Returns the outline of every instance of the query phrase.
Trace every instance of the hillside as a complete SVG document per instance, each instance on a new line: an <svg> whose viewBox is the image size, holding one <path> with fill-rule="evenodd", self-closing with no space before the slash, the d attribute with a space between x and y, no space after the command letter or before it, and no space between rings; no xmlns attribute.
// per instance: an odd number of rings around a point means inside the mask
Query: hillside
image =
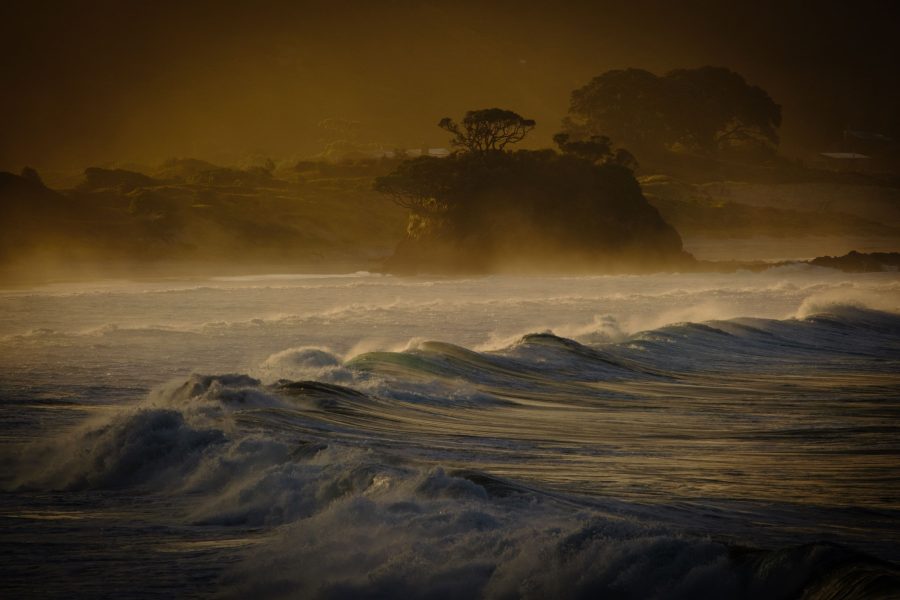
<svg viewBox="0 0 900 600"><path fill-rule="evenodd" d="M39 178L0 173L0 267L5 278L22 279L37 271L65 277L82 270L114 275L139 271L144 273L182 271L250 270L278 268L309 271L377 269L403 234L405 213L381 195L371 192L371 174L332 172L314 167L292 174L291 180L279 178L264 170L243 170L218 167L199 161L171 161L154 173L92 168L86 170L83 182L73 189L49 190Z"/></svg>
<svg viewBox="0 0 900 600"><path fill-rule="evenodd" d="M740 259L799 257L841 253L854 249L874 251L881 250L900 250L900 189L889 186L847 182L817 181L774 183L756 183L725 181L690 183L663 175L652 175L639 178L645 196L682 235L686 248L701 257Z"/></svg>

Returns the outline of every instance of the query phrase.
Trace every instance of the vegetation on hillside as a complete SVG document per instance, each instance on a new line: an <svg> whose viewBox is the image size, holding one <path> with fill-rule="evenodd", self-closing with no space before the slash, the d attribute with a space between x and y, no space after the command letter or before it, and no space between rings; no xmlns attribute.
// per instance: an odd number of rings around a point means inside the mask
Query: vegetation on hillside
<svg viewBox="0 0 900 600"><path fill-rule="evenodd" d="M445 117L437 125L451 135L447 149L385 150L383 143L360 141L356 121L329 118L321 124L331 134L325 152L307 159L278 162L259 156L239 167L216 165L194 158L173 159L155 167L90 167L63 189L50 189L34 169L0 174L0 277L46 265L70 274L77 265L93 265L98 272L129 273L135 267L159 265L162 273L190 264L186 270L386 270L394 272L594 271L599 272L697 268L682 248L682 240L826 236L900 239L900 186L896 180L813 169L775 155L781 110L765 91L725 68L678 69L661 76L637 69L608 71L572 92L570 108L551 150L513 150L536 126L535 121L500 107L470 111L460 120Z"/></svg>
<svg viewBox="0 0 900 600"><path fill-rule="evenodd" d="M612 70L597 76L584 86L572 92L569 112L564 121L564 131L577 138L606 135L635 152L640 160L645 152L651 155L666 151L682 151L707 156L740 156L746 158L772 157L778 144L778 129L781 123L781 109L761 87L749 85L742 76L726 68L706 66L694 69L678 69L661 76L639 69Z"/></svg>
<svg viewBox="0 0 900 600"><path fill-rule="evenodd" d="M629 166L634 160L626 151L613 151L607 138L596 138L573 144L565 134L557 139L562 153L551 150L505 150L508 144L521 140L535 123L511 111L494 108L468 112L460 127L448 117L438 125L454 134L453 144L461 149L446 158L420 157L403 162L390 174L375 179L375 189L392 197L396 203L410 211L408 234L389 263L391 270L406 271L585 270L599 271L657 269L685 265L691 260L682 250L680 237L645 200Z"/></svg>
<svg viewBox="0 0 900 600"><path fill-rule="evenodd" d="M248 270L276 268L309 271L378 269L403 232L405 213L388 200L370 190L372 177L396 164L377 161L340 165L300 165L301 171L279 177L267 170L227 168L192 159L171 160L147 173L118 169L88 168L81 184L70 190L50 190L38 179L0 172L0 268L26 276L31 268L48 268L64 275L73 268L118 273L155 267L178 272L180 265L206 271L226 269Z"/></svg>

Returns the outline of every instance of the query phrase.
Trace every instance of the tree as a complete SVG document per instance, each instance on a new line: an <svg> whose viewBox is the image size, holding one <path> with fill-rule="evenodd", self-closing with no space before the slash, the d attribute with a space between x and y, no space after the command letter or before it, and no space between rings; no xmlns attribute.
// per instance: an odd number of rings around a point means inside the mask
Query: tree
<svg viewBox="0 0 900 600"><path fill-rule="evenodd" d="M554 135L553 139L563 154L570 154L588 160L596 164L617 164L632 170L637 169L638 163L634 156L627 150L623 148L613 148L610 138L602 135L592 135L586 140L573 140L570 134L562 132Z"/></svg>
<svg viewBox="0 0 900 600"><path fill-rule="evenodd" d="M498 108L491 108L467 112L460 125L447 116L438 123L439 127L453 134L452 145L472 153L482 153L492 151L502 151L507 145L521 141L535 126L535 120L527 119L512 111Z"/></svg>
<svg viewBox="0 0 900 600"><path fill-rule="evenodd" d="M420 215L437 214L446 209L445 200L447 193L454 188L455 174L454 165L446 159L425 156L403 161L392 173L376 178L374 186L375 191L389 195L396 204Z"/></svg>
<svg viewBox="0 0 900 600"><path fill-rule="evenodd" d="M638 151L683 149L709 155L749 148L773 152L778 143L777 130L781 123L781 109L762 88L750 85L737 73L723 67L703 67L696 69L674 70L661 77L646 71L634 69L608 71L572 93L569 114L563 122L565 131L575 138L590 139L594 136L609 136Z"/></svg>
<svg viewBox="0 0 900 600"><path fill-rule="evenodd" d="M708 154L720 152L744 145L775 148L779 140L777 130L781 123L781 109L762 88L750 85L737 73L722 67L703 67L696 69L683 69L670 72L665 77L669 89L668 122L679 132L678 139L686 146Z"/></svg>
<svg viewBox="0 0 900 600"><path fill-rule="evenodd" d="M664 84L656 75L641 69L610 70L593 79L586 85L572 92L568 117L564 121L564 129L575 137L582 138L604 135L616 140L628 147L643 149L653 145L671 143L671 135L665 113L665 97Z"/></svg>
<svg viewBox="0 0 900 600"><path fill-rule="evenodd" d="M450 203L478 181L484 168L482 161L485 153L501 153L507 145L520 141L535 125L535 121L523 117L512 111L497 108L467 111L461 125L448 118L441 119L438 126L454 134L453 145L462 148L467 152L446 158L425 156L403 161L391 174L376 178L374 190L391 196L395 203L420 216L433 216L448 212Z"/></svg>

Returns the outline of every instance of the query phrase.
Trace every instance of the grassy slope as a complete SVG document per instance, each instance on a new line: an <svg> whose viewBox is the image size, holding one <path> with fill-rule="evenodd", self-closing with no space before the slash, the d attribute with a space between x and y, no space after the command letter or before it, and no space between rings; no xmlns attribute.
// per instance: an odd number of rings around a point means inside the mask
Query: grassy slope
<svg viewBox="0 0 900 600"><path fill-rule="evenodd" d="M90 265L101 274L117 275L131 271L244 272L277 268L294 271L360 270L378 268L405 233L406 212L371 190L371 176L309 173L292 181L267 177L178 177L143 179L118 172L71 189L55 191L6 173L0 182L0 277L20 278L37 269L60 271L59 275Z"/></svg>
<svg viewBox="0 0 900 600"><path fill-rule="evenodd" d="M731 238L746 238L763 235L777 237L833 236L888 237L900 238L900 189L887 187L849 183L815 182L789 183L750 183L734 182L688 183L664 176L646 176L641 178L642 188L647 198L684 237Z"/></svg>

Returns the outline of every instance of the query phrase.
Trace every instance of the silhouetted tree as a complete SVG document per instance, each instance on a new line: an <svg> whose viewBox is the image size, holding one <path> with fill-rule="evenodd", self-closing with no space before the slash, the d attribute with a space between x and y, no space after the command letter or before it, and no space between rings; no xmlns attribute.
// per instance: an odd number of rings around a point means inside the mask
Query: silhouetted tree
<svg viewBox="0 0 900 600"><path fill-rule="evenodd" d="M554 140L561 152L589 160L597 164L617 164L632 170L637 169L638 163L634 156L627 150L623 148L613 148L609 137L600 135L592 135L586 140L573 140L570 134L562 132L554 135Z"/></svg>
<svg viewBox="0 0 900 600"><path fill-rule="evenodd" d="M666 100L665 85L656 75L641 69L611 70L593 79L586 85L571 92L569 115L564 121L564 130L581 139L604 134L628 147L643 148L654 145L671 143L672 138L665 110Z"/></svg>
<svg viewBox="0 0 900 600"><path fill-rule="evenodd" d="M456 123L453 119L446 117L439 122L438 126L453 134L452 145L470 152L479 153L497 150L503 150L507 145L521 141L535 126L535 120L527 119L512 111L496 108L467 111L461 124Z"/></svg>
<svg viewBox="0 0 900 600"><path fill-rule="evenodd" d="M418 214L435 214L445 209L447 193L453 189L456 178L456 167L451 161L429 156L422 156L403 161L394 171L375 180L374 189L391 197L395 203Z"/></svg>
<svg viewBox="0 0 900 600"><path fill-rule="evenodd" d="M638 151L681 147L691 151L707 154L715 154L743 147L773 151L778 142L777 130L781 123L781 109L762 88L750 85L737 73L722 67L703 67L696 69L679 69L660 77L644 70L632 69L608 71L572 93L569 112L563 123L564 130L576 139L590 139L594 136L609 136Z"/></svg>
<svg viewBox="0 0 900 600"><path fill-rule="evenodd" d="M738 74L728 69L719 67L703 67L696 69L684 69L672 71L665 76L668 89L667 113L670 126L678 132L678 140L686 146L702 152L711 154L743 145L775 149L779 140L777 130L781 123L781 109L762 88L750 85Z"/></svg>

